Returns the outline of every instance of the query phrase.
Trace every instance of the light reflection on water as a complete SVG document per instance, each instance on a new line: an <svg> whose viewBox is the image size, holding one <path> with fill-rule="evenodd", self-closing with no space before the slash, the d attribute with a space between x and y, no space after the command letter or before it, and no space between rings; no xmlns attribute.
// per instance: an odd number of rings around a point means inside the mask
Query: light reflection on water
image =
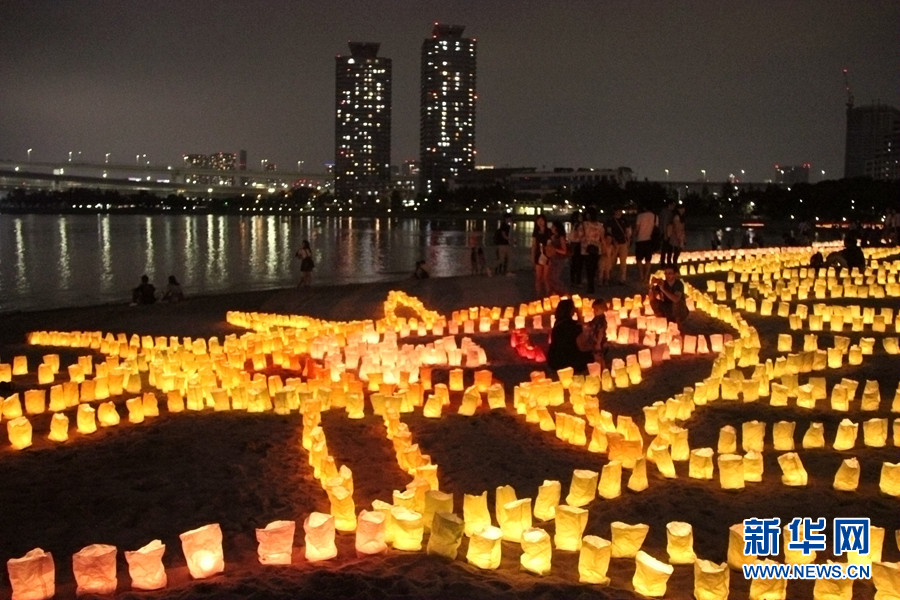
<svg viewBox="0 0 900 600"><path fill-rule="evenodd" d="M339 284L408 278L417 260L425 259L433 276L461 275L470 273L470 247L484 244L487 265L494 264L493 232L498 222L494 219L431 221L424 219L321 218L311 217L192 215L0 215L0 312L123 302L130 300L130 292L145 272L161 293L170 274L177 276L187 295L292 287L299 279L299 262L293 254L304 238L310 241L316 263L313 285ZM523 269L529 265L528 251L533 225L528 221L513 224L513 269ZM689 247L706 247L707 234L698 233Z"/></svg>

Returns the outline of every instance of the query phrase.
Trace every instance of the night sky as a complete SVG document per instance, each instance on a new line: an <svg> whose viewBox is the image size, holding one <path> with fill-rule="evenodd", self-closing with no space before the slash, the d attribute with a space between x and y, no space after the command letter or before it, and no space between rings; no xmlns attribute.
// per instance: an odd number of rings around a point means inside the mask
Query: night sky
<svg viewBox="0 0 900 600"><path fill-rule="evenodd" d="M265 158L292 172L301 159L305 170L317 172L334 156L334 55L347 52L347 40L381 42L381 55L394 59L392 163L418 157L420 47L435 21L465 25L467 34L478 39L477 163L501 166L632 168L638 177L654 180L697 180L705 168L709 180L720 181L745 169L745 180L760 181L772 177L772 164L813 163L813 181L843 176L846 95L841 70L846 65L857 106L879 101L900 107L900 1L704 0L466 0L268 0L264 1L131 0L0 0L0 158L24 161L29 147L34 161L65 160L70 150L99 163L109 151L115 163L135 162L135 154L147 154L153 163L177 163L182 153L247 150L251 169Z"/></svg>

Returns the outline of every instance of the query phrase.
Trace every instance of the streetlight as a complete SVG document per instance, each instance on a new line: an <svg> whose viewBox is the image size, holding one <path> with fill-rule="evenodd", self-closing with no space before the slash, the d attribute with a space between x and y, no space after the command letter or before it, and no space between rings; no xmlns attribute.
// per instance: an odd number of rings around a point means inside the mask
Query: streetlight
<svg viewBox="0 0 900 600"><path fill-rule="evenodd" d="M30 162L31 162L31 155L33 150L32 148L28 148L27 151L27 161ZM824 171L823 172L824 174Z"/></svg>
<svg viewBox="0 0 900 600"><path fill-rule="evenodd" d="M110 155L112 153L107 152L106 154L105 152L105 163L107 164L109 163Z"/></svg>
<svg viewBox="0 0 900 600"><path fill-rule="evenodd" d="M303 165L305 161L303 160L298 160L297 163L297 168L298 172L301 172L302 168L302 164Z"/></svg>
<svg viewBox="0 0 900 600"><path fill-rule="evenodd" d="M140 161L140 154L136 154L136 165L138 165L139 167Z"/></svg>
<svg viewBox="0 0 900 600"><path fill-rule="evenodd" d="M701 169L701 173L703 178L703 181L706 182L707 180L706 171L705 169Z"/></svg>
<svg viewBox="0 0 900 600"><path fill-rule="evenodd" d="M69 151L68 154L68 162L71 163L72 161L73 151Z"/></svg>
<svg viewBox="0 0 900 600"><path fill-rule="evenodd" d="M668 184L670 177L670 173L669 169L664 169L666 176L666 180Z"/></svg>

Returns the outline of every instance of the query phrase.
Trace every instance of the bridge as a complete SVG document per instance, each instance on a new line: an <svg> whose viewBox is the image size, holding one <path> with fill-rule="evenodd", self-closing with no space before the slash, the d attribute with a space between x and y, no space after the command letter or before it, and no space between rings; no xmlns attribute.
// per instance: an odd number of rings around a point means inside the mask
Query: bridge
<svg viewBox="0 0 900 600"><path fill-rule="evenodd" d="M190 167L183 165L122 164L83 162L41 162L0 160L0 191L16 189L36 190L40 189L63 190L78 187L126 192L144 191L164 196L171 194L214 196L234 196L238 194L270 194L301 186L319 187L329 184L334 177L329 173L247 170L222 170Z"/></svg>

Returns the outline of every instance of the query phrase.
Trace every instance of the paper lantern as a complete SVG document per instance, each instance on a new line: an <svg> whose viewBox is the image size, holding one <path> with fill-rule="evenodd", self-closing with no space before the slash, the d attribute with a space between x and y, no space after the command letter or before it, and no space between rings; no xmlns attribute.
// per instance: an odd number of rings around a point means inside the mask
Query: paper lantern
<svg viewBox="0 0 900 600"><path fill-rule="evenodd" d="M744 554L744 526L742 522L729 527L729 532L727 552L727 563L730 568L737 571L741 571L743 565L748 564L753 564L757 561L756 557Z"/></svg>
<svg viewBox="0 0 900 600"><path fill-rule="evenodd" d="M807 485L808 476L798 454L794 452L789 452L779 456L778 461L782 471L782 484L790 486L803 486Z"/></svg>
<svg viewBox="0 0 900 600"><path fill-rule="evenodd" d="M866 446L873 447L883 447L887 444L888 428L888 418L874 418L863 422L864 442Z"/></svg>
<svg viewBox="0 0 900 600"><path fill-rule="evenodd" d="M56 442L64 442L68 440L68 431L69 421L67 416L61 413L54 413L50 422L50 431L47 438Z"/></svg>
<svg viewBox="0 0 900 600"><path fill-rule="evenodd" d="M763 477L764 467L763 454L755 451L748 451L743 457L742 461L744 480L746 482L761 482Z"/></svg>
<svg viewBox="0 0 900 600"><path fill-rule="evenodd" d="M77 586L77 594L97 594L106 595L114 593L117 585L116 570L116 558L117 550L115 546L100 544L93 544L83 548L73 555L73 571Z"/></svg>
<svg viewBox="0 0 900 600"><path fill-rule="evenodd" d="M734 454L720 454L717 459L719 472L720 486L724 489L743 489L745 483L743 468L743 460L741 456Z"/></svg>
<svg viewBox="0 0 900 600"><path fill-rule="evenodd" d="M7 429L10 445L15 449L23 449L32 445L32 425L26 416L21 416L7 422Z"/></svg>
<svg viewBox="0 0 900 600"><path fill-rule="evenodd" d="M282 565L291 564L293 543L296 523L292 520L279 520L268 523L263 529L256 529L256 537L258 544L258 559L261 564L274 565Z"/></svg>
<svg viewBox="0 0 900 600"><path fill-rule="evenodd" d="M620 496L622 485L622 467L620 462L616 461L611 461L602 467L602 469L598 485L598 495L607 499L612 499Z"/></svg>
<svg viewBox="0 0 900 600"><path fill-rule="evenodd" d="M574 469L573 474L572 481L570 485L570 490L566 498L566 503L570 506L579 507L587 505L595 499L598 484L599 472L583 469Z"/></svg>
<svg viewBox="0 0 900 600"><path fill-rule="evenodd" d="M466 558L469 563L479 568L487 570L497 569L501 561L501 543L502 533L499 528L493 526L489 526L480 532L474 533L470 538Z"/></svg>
<svg viewBox="0 0 900 600"><path fill-rule="evenodd" d="M877 526L869 526L869 537L870 543L869 552L863 554L856 551L846 551L846 559L848 564L867 565L871 565L873 561L881 561L885 534L885 529Z"/></svg>
<svg viewBox="0 0 900 600"><path fill-rule="evenodd" d="M852 449L855 445L858 432L858 424L845 418L839 424L835 439L833 446L835 450L847 450Z"/></svg>
<svg viewBox="0 0 900 600"><path fill-rule="evenodd" d="M28 363L27 356L22 355L18 355L13 357L12 368L12 375L16 376L28 374Z"/></svg>
<svg viewBox="0 0 900 600"><path fill-rule="evenodd" d="M900 598L900 562L874 562L872 565L872 579L876 592L876 598L888 600L895 598Z"/></svg>
<svg viewBox="0 0 900 600"><path fill-rule="evenodd" d="M551 567L552 549L551 540L549 534L542 529L536 528L529 528L524 531L521 536L521 543L522 553L520 557L520 564L524 570L540 575L544 575L550 572Z"/></svg>
<svg viewBox="0 0 900 600"><path fill-rule="evenodd" d="M378 510L368 511L363 509L358 515L355 542L355 548L358 555L364 555L377 554L383 552L387 549L386 536L386 513Z"/></svg>
<svg viewBox="0 0 900 600"><path fill-rule="evenodd" d="M503 539L507 541L520 542L521 538L523 532L532 527L531 498L525 498L511 501L506 503L503 508L504 519L500 523Z"/></svg>
<svg viewBox="0 0 900 600"><path fill-rule="evenodd" d="M189 571L192 577L196 579L203 579L224 571L224 561L222 545L222 532L218 523L214 523L180 534L183 552L186 559Z"/></svg>
<svg viewBox="0 0 900 600"><path fill-rule="evenodd" d="M642 551L638 551L636 555L636 569L632 581L635 592L650 597L661 597L665 595L668 580L674 570L672 566L662 562Z"/></svg>
<svg viewBox="0 0 900 600"><path fill-rule="evenodd" d="M46 397L45 390L41 389L31 389L24 392L24 398L25 412L29 415L42 414L46 409Z"/></svg>
<svg viewBox="0 0 900 600"><path fill-rule="evenodd" d="M7 562L9 581L12 588L11 600L45 600L51 598L55 595L55 568L52 555L39 548L35 548L19 558L10 558Z"/></svg>
<svg viewBox="0 0 900 600"><path fill-rule="evenodd" d="M305 543L305 556L308 561L313 562L327 560L333 558L337 555L337 549L335 543L335 524L333 515L313 511L304 521Z"/></svg>
<svg viewBox="0 0 900 600"><path fill-rule="evenodd" d="M728 600L730 586L730 574L727 563L716 563L698 558L694 564L694 597L698 600Z"/></svg>
<svg viewBox="0 0 900 600"><path fill-rule="evenodd" d="M398 550L409 551L417 551L421 550L424 531L424 524L422 514L403 506L396 506L391 509L392 544L394 548Z"/></svg>
<svg viewBox="0 0 900 600"><path fill-rule="evenodd" d="M794 450L794 438L795 422L779 421L773 424L773 443L775 451L790 451Z"/></svg>
<svg viewBox="0 0 900 600"><path fill-rule="evenodd" d="M611 555L615 558L634 558L641 547L649 530L649 525L643 524L629 524L619 521L615 521L610 524L612 533L611 540L612 544L611 549Z"/></svg>
<svg viewBox="0 0 900 600"><path fill-rule="evenodd" d="M802 442L802 447L805 449L818 448L825 448L824 425L820 422L811 422L807 430L804 435Z"/></svg>
<svg viewBox="0 0 900 600"><path fill-rule="evenodd" d="M647 475L646 461L644 457L640 457L635 462L627 484L628 489L635 492L640 492L647 489L649 486Z"/></svg>
<svg viewBox="0 0 900 600"><path fill-rule="evenodd" d="M436 512L433 517L429 539L426 548L428 554L443 556L451 560L456 559L464 528L464 521L452 512Z"/></svg>
<svg viewBox="0 0 900 600"><path fill-rule="evenodd" d="M754 420L742 423L742 447L745 452L752 450L762 452L764 448L764 442L766 423Z"/></svg>
<svg viewBox="0 0 900 600"><path fill-rule="evenodd" d="M788 597L786 592L787 584L787 579L763 579L755 578L751 580L749 595L749 600L763 600L782 599ZM767 559L760 562L764 564L777 564L773 561Z"/></svg>
<svg viewBox="0 0 900 600"><path fill-rule="evenodd" d="M702 448L692 449L689 461L689 477L699 479L712 480L714 471L712 458L714 453L713 448Z"/></svg>
<svg viewBox="0 0 900 600"><path fill-rule="evenodd" d="M487 499L487 493L486 491L479 495L464 494L463 510L464 530L465 535L470 537L492 525Z"/></svg>
<svg viewBox="0 0 900 600"><path fill-rule="evenodd" d="M790 564L809 564L815 561L817 554L815 550L811 550L808 554L804 555L801 550L791 550L788 546L788 542L795 541L804 541L805 539L802 528L798 528L799 540L794 537L791 533L788 525L784 525L782 529L782 548L784 556L784 562Z"/></svg>
<svg viewBox="0 0 900 600"><path fill-rule="evenodd" d="M99 405L97 414L97 418L101 426L106 427L114 426L119 424L120 418L114 403L111 401L107 401Z"/></svg>
<svg viewBox="0 0 900 600"><path fill-rule="evenodd" d="M891 496L900 496L900 463L896 463L884 462L881 469L879 487L882 492Z"/></svg>
<svg viewBox="0 0 900 600"><path fill-rule="evenodd" d="M735 453L737 449L736 436L736 431L734 427L729 425L721 427L719 434L717 452L720 454L728 454Z"/></svg>
<svg viewBox="0 0 900 600"><path fill-rule="evenodd" d="M853 579L816 579L813 586L813 600L852 600L853 596ZM838 564L831 561L827 561L828 566Z"/></svg>
<svg viewBox="0 0 900 600"><path fill-rule="evenodd" d="M690 523L675 521L671 521L666 525L667 533L667 550L670 564L691 564L697 559L693 549L693 538L692 527Z"/></svg>
<svg viewBox="0 0 900 600"><path fill-rule="evenodd" d="M124 551L125 559L128 564L129 572L132 582L132 588L142 590L154 590L164 588L167 584L167 576L162 561L166 546L159 540L154 540L135 551Z"/></svg>
<svg viewBox="0 0 900 600"><path fill-rule="evenodd" d="M561 495L561 482L554 480L544 480L543 484L539 487L534 506L533 515L536 519L543 521L553 520L555 517L557 504L559 506Z"/></svg>
<svg viewBox="0 0 900 600"><path fill-rule="evenodd" d="M86 434L96 433L97 427L95 416L95 409L87 404L80 404L77 410L77 429L79 433Z"/></svg>
<svg viewBox="0 0 900 600"><path fill-rule="evenodd" d="M573 551L578 551L581 547L583 534L587 524L589 514L587 510L581 508L564 505L559 505L556 510L554 544L558 550Z"/></svg>
<svg viewBox="0 0 900 600"><path fill-rule="evenodd" d="M593 584L608 585L610 580L607 576L611 555L611 541L592 535L584 536L579 556L578 566L579 582Z"/></svg>
<svg viewBox="0 0 900 600"><path fill-rule="evenodd" d="M335 528L339 531L351 532L356 530L356 515L355 504L353 500L352 493L341 485L329 487L326 490L330 503L330 511L334 519Z"/></svg>

